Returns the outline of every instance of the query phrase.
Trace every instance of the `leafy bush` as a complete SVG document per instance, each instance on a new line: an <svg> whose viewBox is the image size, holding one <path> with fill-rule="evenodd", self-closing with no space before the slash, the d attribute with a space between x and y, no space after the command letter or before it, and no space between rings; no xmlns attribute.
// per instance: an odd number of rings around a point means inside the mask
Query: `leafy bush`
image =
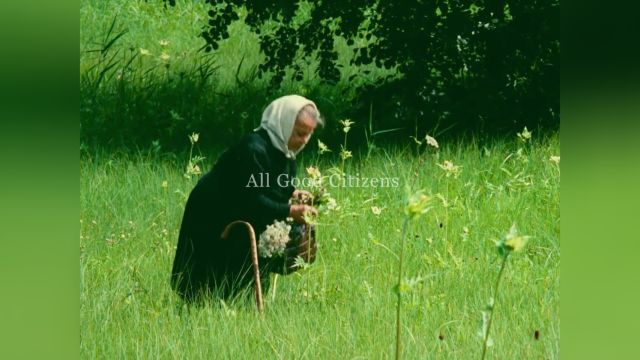
<svg viewBox="0 0 640 360"><path fill-rule="evenodd" d="M556 128L559 122L559 4L558 0L528 1L439 1L405 2L353 0L349 1L327 0L318 2L246 1L230 0L223 3L210 1L209 24L202 33L208 51L215 51L220 41L229 37L228 26L239 19L240 8L248 12L243 21L259 36L261 52L266 56L259 68L259 75L269 74L271 86L275 89L282 84L287 71L292 71L293 80L302 80L304 57L315 57L319 61L317 73L327 83L352 82L360 73L347 76L336 49L338 40L343 37L354 52L349 64L360 66L372 64L380 68L397 70L397 75L388 75L373 83L364 83L359 86L357 99L364 114L375 103L380 117L378 125L384 127L402 126L413 131L424 130L438 125L460 129L500 131L540 126Z"/></svg>

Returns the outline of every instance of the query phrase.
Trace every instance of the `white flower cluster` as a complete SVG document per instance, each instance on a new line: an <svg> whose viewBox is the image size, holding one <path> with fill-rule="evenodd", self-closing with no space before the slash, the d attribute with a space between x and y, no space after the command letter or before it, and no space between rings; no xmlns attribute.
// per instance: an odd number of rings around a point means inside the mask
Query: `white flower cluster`
<svg viewBox="0 0 640 360"><path fill-rule="evenodd" d="M283 255L287 242L290 240L289 233L292 227L284 221L276 221L272 225L268 225L265 231L261 233L259 240L258 249L260 256L268 258L277 255Z"/></svg>

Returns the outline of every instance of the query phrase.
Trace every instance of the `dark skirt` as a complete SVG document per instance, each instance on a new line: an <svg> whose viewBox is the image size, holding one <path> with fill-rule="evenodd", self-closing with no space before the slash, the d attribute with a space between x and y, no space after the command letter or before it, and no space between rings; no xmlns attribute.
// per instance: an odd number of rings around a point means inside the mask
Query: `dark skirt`
<svg viewBox="0 0 640 360"><path fill-rule="evenodd" d="M184 269L190 273L174 271L172 282L174 289L185 300L191 302L205 298L216 298L226 300L230 300L239 296L251 295L255 286L253 266L251 259L251 252L249 230L243 225L236 225L230 228L226 239L217 238L211 256L195 259ZM262 292L266 293L270 285L270 272L285 275L292 273L300 269L296 261L299 256L308 263L314 263L316 250L315 229L314 225L299 224L293 223L290 233L290 240L283 255L269 258L258 257ZM261 234L255 234L257 243Z"/></svg>

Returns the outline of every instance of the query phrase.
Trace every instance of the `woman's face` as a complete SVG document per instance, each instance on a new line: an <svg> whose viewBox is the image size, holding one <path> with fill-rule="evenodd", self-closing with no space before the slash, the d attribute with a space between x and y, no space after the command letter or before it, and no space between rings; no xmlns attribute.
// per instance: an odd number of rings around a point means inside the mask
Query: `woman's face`
<svg viewBox="0 0 640 360"><path fill-rule="evenodd" d="M288 148L293 151L297 151L304 145L308 142L317 124L315 120L306 114L302 113L297 118L293 128L291 136L288 143Z"/></svg>

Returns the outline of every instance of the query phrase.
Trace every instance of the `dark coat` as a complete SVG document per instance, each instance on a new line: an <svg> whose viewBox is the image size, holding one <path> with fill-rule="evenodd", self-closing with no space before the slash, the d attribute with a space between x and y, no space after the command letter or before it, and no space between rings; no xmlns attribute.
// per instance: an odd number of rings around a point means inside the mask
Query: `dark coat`
<svg viewBox="0 0 640 360"><path fill-rule="evenodd" d="M227 224L237 220L247 221L253 226L257 241L261 232L276 219L283 220L289 215L289 200L295 188L290 184L296 172L295 160L287 159L282 152L273 146L266 130L262 129L244 137L238 144L230 148L221 155L214 167L200 179L188 198L183 216L171 278L171 285L183 298L191 299L201 291L211 292L222 297L227 297L234 294L252 282L252 276L249 245L246 230L242 229L223 241L220 236ZM268 269L264 269L264 275L268 275Z"/></svg>

